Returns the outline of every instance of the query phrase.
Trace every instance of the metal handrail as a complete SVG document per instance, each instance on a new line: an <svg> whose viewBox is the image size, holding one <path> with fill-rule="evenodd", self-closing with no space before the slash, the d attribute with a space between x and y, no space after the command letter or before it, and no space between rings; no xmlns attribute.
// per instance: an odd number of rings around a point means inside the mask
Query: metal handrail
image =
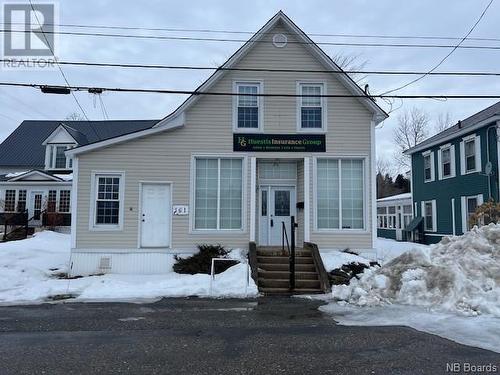
<svg viewBox="0 0 500 375"><path fill-rule="evenodd" d="M287 248L290 253L290 244L288 238L287 232L286 229L286 225L284 221L282 221L282 251L286 250L285 249L285 241L286 239Z"/></svg>
<svg viewBox="0 0 500 375"><path fill-rule="evenodd" d="M290 270L289 287L290 291L294 291L295 287L295 229L297 225L295 222L295 217L291 215L290 221L291 219L291 230L290 243L289 241L285 223L286 222L282 221L282 252L285 248L285 240L286 242L289 255L289 272Z"/></svg>

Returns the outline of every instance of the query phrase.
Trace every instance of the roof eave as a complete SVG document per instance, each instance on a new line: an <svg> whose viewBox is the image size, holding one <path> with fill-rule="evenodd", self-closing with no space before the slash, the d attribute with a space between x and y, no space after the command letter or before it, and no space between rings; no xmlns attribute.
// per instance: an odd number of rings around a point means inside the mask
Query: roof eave
<svg viewBox="0 0 500 375"><path fill-rule="evenodd" d="M496 121L500 121L500 115L494 115L476 123L476 124L469 126L463 128L456 132L450 134L450 135L439 138L428 144L424 141L420 144L408 149L402 152L406 155L411 155L417 152L433 147L442 143L453 139L459 136L478 129L492 122Z"/></svg>

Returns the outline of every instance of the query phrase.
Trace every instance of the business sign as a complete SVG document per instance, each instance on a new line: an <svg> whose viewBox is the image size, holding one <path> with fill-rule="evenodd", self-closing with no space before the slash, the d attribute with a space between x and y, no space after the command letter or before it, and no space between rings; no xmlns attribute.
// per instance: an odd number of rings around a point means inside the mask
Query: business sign
<svg viewBox="0 0 500 375"><path fill-rule="evenodd" d="M244 152L326 152L326 142L324 134L233 134L233 151Z"/></svg>

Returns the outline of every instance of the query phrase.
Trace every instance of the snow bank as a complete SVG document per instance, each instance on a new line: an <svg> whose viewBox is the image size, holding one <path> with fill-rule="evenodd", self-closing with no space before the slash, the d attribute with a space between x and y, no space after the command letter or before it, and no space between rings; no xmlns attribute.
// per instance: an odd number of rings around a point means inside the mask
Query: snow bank
<svg viewBox="0 0 500 375"><path fill-rule="evenodd" d="M398 241L391 239L382 238L378 237L376 241L377 255L377 259L380 264L384 264L406 252L421 249L425 249L430 246L410 242L406 242Z"/></svg>
<svg viewBox="0 0 500 375"><path fill-rule="evenodd" d="M379 268L366 270L359 280L352 280L350 285L336 286L332 288L333 297L337 300L345 301L358 306L374 306L395 303L427 307L469 315L489 314L500 318L500 225L491 224L480 228L475 228L470 232L460 237L445 238L438 244L428 247L418 247L409 252L406 252Z"/></svg>
<svg viewBox="0 0 500 375"><path fill-rule="evenodd" d="M36 234L33 238L0 244L0 303L7 304L42 302L52 295L71 294L76 296L75 300L110 300L149 299L162 297L187 296L236 297L254 296L258 294L257 288L251 277L247 286L247 264L240 263L215 276L210 294L210 276L205 274L189 275L181 275L172 271L161 275L126 275L110 274L99 276L93 276L70 280L57 278L57 274L67 273L70 249L70 235L45 231ZM235 249L229 254L233 259L245 260L245 250Z"/></svg>
<svg viewBox="0 0 500 375"><path fill-rule="evenodd" d="M320 254L324 265L327 272L340 268L343 265L349 264L353 262L358 263L369 265L370 262L366 258L353 254L343 252L339 251L331 251L327 252L321 252Z"/></svg>

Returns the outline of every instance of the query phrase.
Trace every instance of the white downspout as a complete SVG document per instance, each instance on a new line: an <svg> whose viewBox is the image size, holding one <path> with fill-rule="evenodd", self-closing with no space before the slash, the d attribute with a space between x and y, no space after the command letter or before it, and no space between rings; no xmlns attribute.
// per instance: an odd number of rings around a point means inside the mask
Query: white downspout
<svg viewBox="0 0 500 375"><path fill-rule="evenodd" d="M304 157L304 242L310 242L310 157Z"/></svg>
<svg viewBox="0 0 500 375"><path fill-rule="evenodd" d="M376 249L377 229L377 210L376 206L377 202L376 185L376 147L375 128L376 124L373 118L370 123L370 136L371 140L370 143L371 148L370 153L370 162L371 172L370 176L371 182L371 192L370 196L371 200L371 220L372 242L372 249Z"/></svg>
<svg viewBox="0 0 500 375"><path fill-rule="evenodd" d="M251 157L250 160L250 219L250 242L256 242L256 157Z"/></svg>

